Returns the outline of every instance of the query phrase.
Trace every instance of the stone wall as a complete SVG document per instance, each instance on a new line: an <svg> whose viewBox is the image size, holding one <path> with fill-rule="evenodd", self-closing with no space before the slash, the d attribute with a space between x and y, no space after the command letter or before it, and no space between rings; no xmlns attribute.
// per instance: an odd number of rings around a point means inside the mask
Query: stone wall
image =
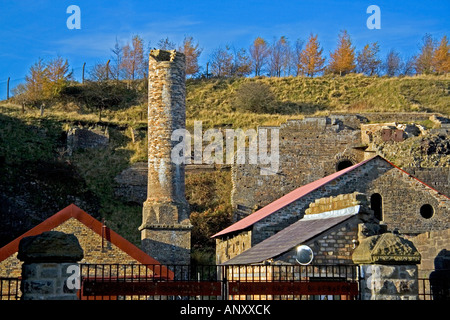
<svg viewBox="0 0 450 320"><path fill-rule="evenodd" d="M262 207L295 189L301 186L336 172L338 164L342 161L350 161L353 165L364 159L364 152L358 148L361 144L361 137L358 125L363 120L356 116L331 116L329 117L315 117L288 121L279 127L279 141L280 167L278 173L274 175L260 175L260 166L247 164L233 166L232 177L234 185L232 193L232 204L236 215L234 220L238 220L252 212L258 207Z"/></svg>
<svg viewBox="0 0 450 320"><path fill-rule="evenodd" d="M409 240L412 241L421 255L421 263L419 266L419 278L428 278L433 271L436 270L450 269L450 229L445 230L433 231L426 232L413 237L408 237Z"/></svg>
<svg viewBox="0 0 450 320"><path fill-rule="evenodd" d="M364 205L366 208L368 205L367 199L365 195L356 192L348 194L341 194L335 197L330 196L325 198L316 199L314 202L310 203L308 209L305 210L305 215L314 214L335 210L346 208L357 205Z"/></svg>
<svg viewBox="0 0 450 320"><path fill-rule="evenodd" d="M233 237L228 237L224 239L218 238L216 240L216 264L220 264L240 254L252 246L251 231L247 231L238 234Z"/></svg>
<svg viewBox="0 0 450 320"><path fill-rule="evenodd" d="M360 294L362 300L419 300L418 292L419 290L417 264L420 264L421 256L417 249L411 241L392 233L385 233L363 238L352 254L353 263L360 265Z"/></svg>
<svg viewBox="0 0 450 320"><path fill-rule="evenodd" d="M431 187L439 191L448 196L450 196L450 168L448 167L425 168L407 167L403 169Z"/></svg>
<svg viewBox="0 0 450 320"><path fill-rule="evenodd" d="M361 300L418 300L418 292L417 269L417 265L361 265L361 272L364 279L361 283Z"/></svg>
<svg viewBox="0 0 450 320"><path fill-rule="evenodd" d="M77 289L79 289L79 285L70 283L69 279L74 273L69 267L75 267L75 270L79 270L79 266L77 262L83 257L83 251L77 239L74 235L53 231L49 231L36 236L32 236L21 239L19 246L18 255L19 259L23 261L21 277L22 275L21 284L22 300L77 300Z"/></svg>
<svg viewBox="0 0 450 320"><path fill-rule="evenodd" d="M74 127L69 130L67 134L67 146L68 154L71 155L73 151L80 149L97 148L102 147L106 147L109 142L109 134L107 128L98 127L90 128Z"/></svg>

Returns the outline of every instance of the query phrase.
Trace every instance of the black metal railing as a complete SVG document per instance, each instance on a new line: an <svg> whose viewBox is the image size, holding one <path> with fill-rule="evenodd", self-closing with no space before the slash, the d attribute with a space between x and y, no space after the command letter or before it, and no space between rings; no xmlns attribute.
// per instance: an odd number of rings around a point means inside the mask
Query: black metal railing
<svg viewBox="0 0 450 320"><path fill-rule="evenodd" d="M174 265L165 267L158 265L88 264L81 264L81 271L82 285L81 292L81 299L168 299L224 299L279 299L283 300L300 299L358 299L358 275L357 266L351 265L318 266L314 265L303 266L281 265L233 265L227 266L205 265Z"/></svg>

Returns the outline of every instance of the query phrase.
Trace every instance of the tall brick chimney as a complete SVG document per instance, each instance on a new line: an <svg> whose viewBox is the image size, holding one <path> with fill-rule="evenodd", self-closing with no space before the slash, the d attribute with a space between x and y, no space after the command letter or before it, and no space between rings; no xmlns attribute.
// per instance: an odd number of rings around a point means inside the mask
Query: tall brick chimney
<svg viewBox="0 0 450 320"><path fill-rule="evenodd" d="M185 55L177 51L151 50L149 57L148 113L148 182L147 199L143 205L143 220L139 230L141 231L142 249L163 264L190 264L191 234L192 226L189 219L189 207L185 197L185 173L184 164L176 164L171 161L171 152L174 146L180 142L171 142L172 132L177 129L184 129L186 120L185 109Z"/></svg>

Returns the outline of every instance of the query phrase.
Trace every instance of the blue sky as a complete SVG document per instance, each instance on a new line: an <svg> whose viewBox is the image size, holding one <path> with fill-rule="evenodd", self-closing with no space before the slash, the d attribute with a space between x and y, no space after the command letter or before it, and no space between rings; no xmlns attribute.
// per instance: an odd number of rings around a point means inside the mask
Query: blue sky
<svg viewBox="0 0 450 320"><path fill-rule="evenodd" d="M181 43L186 35L194 37L204 49L199 62L205 65L211 51L218 47L230 44L238 48L247 48L258 35L270 41L275 37L285 36L292 42L299 38L306 39L310 33L317 34L327 59L336 45L337 36L341 30L347 29L358 51L367 43L377 41L380 46L380 55L382 59L390 49L395 49L406 57L416 54L423 36L428 33L438 40L445 34L450 35L450 0L422 1L387 1L373 0L369 1L291 0L282 1L250 0L209 1L203 0L177 1L131 0L126 1L84 0L21 0L12 1L0 0L0 100L6 97L6 79L11 76L11 88L23 81L28 69L38 58L51 59L59 55L68 59L76 78L80 79L83 62L88 66L109 60L116 38L122 45L131 40L132 35L139 34L153 48L160 39L167 37L174 42ZM70 15L65 11L69 5L78 5L81 10L81 30L69 30L65 24ZM381 8L381 29L368 30L366 22L370 15L366 11L367 7L373 4Z"/></svg>

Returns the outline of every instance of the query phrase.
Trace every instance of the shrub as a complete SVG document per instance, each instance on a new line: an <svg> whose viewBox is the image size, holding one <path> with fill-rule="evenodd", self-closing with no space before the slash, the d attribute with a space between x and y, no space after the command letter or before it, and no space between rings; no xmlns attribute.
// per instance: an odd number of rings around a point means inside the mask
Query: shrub
<svg viewBox="0 0 450 320"><path fill-rule="evenodd" d="M248 111L258 113L273 113L275 110L276 99L269 86L263 83L259 82L244 82L239 88L236 92L234 96L233 103L234 108L238 111Z"/></svg>

